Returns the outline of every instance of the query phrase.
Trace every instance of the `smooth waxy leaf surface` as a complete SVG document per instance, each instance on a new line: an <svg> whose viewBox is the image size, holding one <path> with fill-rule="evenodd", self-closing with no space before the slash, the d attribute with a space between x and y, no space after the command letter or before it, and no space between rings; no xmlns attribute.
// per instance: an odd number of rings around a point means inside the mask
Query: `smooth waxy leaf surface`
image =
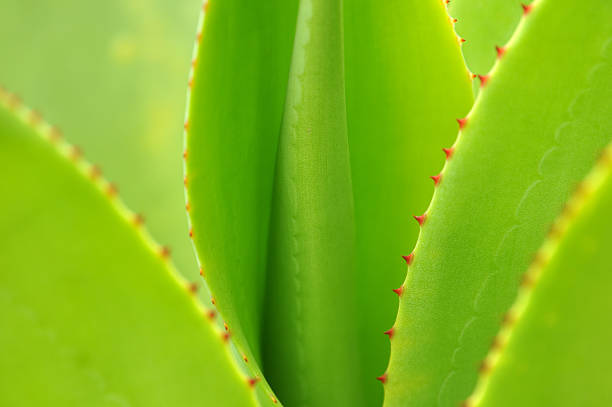
<svg viewBox="0 0 612 407"><path fill-rule="evenodd" d="M468 397L476 382L478 367L499 327L504 313L515 298L520 278L573 187L586 173L610 138L611 118L604 112L609 103L610 76L594 74L606 60L601 49L612 35L612 5L606 2L562 3L544 0L535 4L493 72L465 123L429 209L406 281L395 328L385 397L387 405L455 405Z"/></svg>
<svg viewBox="0 0 612 407"><path fill-rule="evenodd" d="M144 216L147 226L156 238L171 248L173 260L182 274L192 282L201 282L188 234L182 189L182 129L185 101L185 92L201 0L168 1L164 0L44 1L3 0L0 7L0 52L3 62L0 66L0 84L17 93L61 129L67 138L84 150L90 160L99 166L106 177L116 183L128 205Z"/></svg>
<svg viewBox="0 0 612 407"><path fill-rule="evenodd" d="M195 59L186 140L186 173L188 206L195 247L208 284L215 297L215 302L226 321L233 337L254 371L259 372L257 365L261 361L260 342L267 259L268 229L274 179L274 168L297 15L297 2L281 0L261 3L240 0L220 1L211 0L207 8L199 50Z"/></svg>
<svg viewBox="0 0 612 407"><path fill-rule="evenodd" d="M581 185L554 228L550 238L541 249L525 279L525 286L510 313L509 323L499 335L499 349L494 349L487 360L488 370L481 378L477 393L470 404L480 406L540 406L544 405L567 406L596 406L609 405L612 401L612 391L608 385L612 379L609 368L612 358L608 349L612 339L612 330L605 320L612 311L612 302L609 291L612 281L609 249L612 244L612 180L610 162L612 150L608 150L605 160ZM597 73L610 77L612 65L606 64Z"/></svg>
<svg viewBox="0 0 612 407"><path fill-rule="evenodd" d="M325 405L358 405L362 402L361 389L353 384L359 381L359 359L355 358L357 342L355 332L354 285L355 233L346 120L343 60L342 2L335 0L301 0L300 5L284 115L279 144L270 234L263 349L264 372L283 402L292 406ZM333 376L330 381L330 367L333 367Z"/></svg>
<svg viewBox="0 0 612 407"><path fill-rule="evenodd" d="M407 1L365 1L344 0L346 93L347 117L357 236L356 277L359 310L353 318L359 333L359 356L362 372L361 383L355 386L365 389L365 405L381 404L383 387L372 379L384 372L389 356L389 339L381 333L392 326L397 311L397 297L391 290L399 287L405 275L406 265L401 256L410 254L418 235L418 225L411 216L422 214L431 198L434 184L429 177L437 175L444 161L443 147L450 147L456 136L456 118L465 115L472 103L471 82L462 60L458 42L443 5L437 2Z"/></svg>
<svg viewBox="0 0 612 407"><path fill-rule="evenodd" d="M502 47L509 41L521 18L523 11L521 4L529 5L532 1L482 0L451 0L449 4L449 12L452 17L457 19L455 26L456 32L466 41L462 45L462 51L467 65L471 72L481 75L487 74L493 66L497 57L496 47Z"/></svg>
<svg viewBox="0 0 612 407"><path fill-rule="evenodd" d="M247 354L265 348L264 367L292 401L302 401L310 388L314 401L327 391L327 401L373 405L382 402L382 387L373 379L383 372L389 351L388 338L381 333L392 325L398 299L390 290L399 286L406 266L401 256L409 253L419 231L411 216L424 210L433 189L429 175L435 175L443 161L442 148L450 145L456 134L454 118L466 113L471 102L470 79L461 59L459 45L442 3L415 4L344 1L340 16L333 5L306 2L312 10L295 37L296 4L268 9L259 5L246 14L242 2L213 3L209 5L193 81L187 136L187 177L189 208L195 244L217 304L242 347L248 338ZM326 368L333 364L335 381L320 373L323 356L314 352L316 340L324 351L333 351ZM348 313L352 296L356 296L356 311ZM343 145L344 125L348 132L348 152ZM346 179L344 159L348 156L350 181ZM354 360L335 364L352 351ZM356 349L347 332L357 332ZM313 341L308 349L303 342L306 335ZM294 66L287 90L290 60ZM279 131L284 135L277 154ZM261 16L267 18L265 27L260 26ZM301 367L292 371L291 360Z"/></svg>
<svg viewBox="0 0 612 407"><path fill-rule="evenodd" d="M132 223L138 219L104 195L111 193L110 185L101 180L91 181L90 176L97 177L95 169L77 158L69 158L76 151L62 143L58 149L42 137L52 137L56 134L27 110L17 108L20 118L5 108L7 95L0 95L0 179L2 243L0 247L0 372L0 406L145 406L254 405L254 394L242 373L235 367L226 344L189 293L185 282L178 280L173 269L140 227ZM27 126L23 120L35 121L37 129Z"/></svg>

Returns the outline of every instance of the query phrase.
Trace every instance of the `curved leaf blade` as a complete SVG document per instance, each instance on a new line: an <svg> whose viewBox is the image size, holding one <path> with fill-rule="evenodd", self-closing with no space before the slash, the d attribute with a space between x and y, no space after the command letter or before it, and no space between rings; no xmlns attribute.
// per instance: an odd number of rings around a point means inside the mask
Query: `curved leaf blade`
<svg viewBox="0 0 612 407"><path fill-rule="evenodd" d="M612 151L609 147L602 162L580 186L552 230L549 238L537 254L534 262L523 279L523 287L496 342L496 346L485 362L487 368L481 377L477 390L468 405L489 406L539 406L544 405L567 406L593 406L608 405L612 400L612 392L608 384L612 378L608 367L612 361L608 348L612 340L612 331L607 323L601 323L612 311L609 289L611 282L609 249L612 243L612 178L611 167ZM606 76L611 74L611 65L607 65Z"/></svg>
<svg viewBox="0 0 612 407"><path fill-rule="evenodd" d="M436 192L415 251L414 261L409 270L396 324L396 335L393 340L385 400L386 405L399 405L409 400L416 405L453 405L467 398L476 381L479 362L483 359L507 309L516 295L519 279L573 187L589 170L599 152L610 140L611 121L605 111L609 98L610 77L596 78L591 74L603 62L602 49L612 34L612 5L594 0L579 4L541 0L534 5L506 50L505 56L495 67L467 120L461 122L462 129L453 156L442 173L445 181Z"/></svg>
<svg viewBox="0 0 612 407"><path fill-rule="evenodd" d="M358 306L355 320L359 337L359 357L362 373L358 387L365 389L365 405L380 405L384 389L374 378L383 373L389 356L389 340L383 333L393 325L397 307L397 297L391 290L399 287L405 275L406 264L401 256L410 254L418 235L418 225L411 216L422 214L431 198L434 182L428 177L437 175L444 160L442 148L451 146L456 136L456 117L464 117L472 104L471 80L462 59L459 43L443 4L435 1L366 1L344 0L346 94L347 118L357 238L355 272Z"/></svg>
<svg viewBox="0 0 612 407"><path fill-rule="evenodd" d="M117 199L111 185L100 179L96 169L81 160L77 150L63 143L59 147L64 157L43 136L57 143L56 133L35 114L20 106L15 98L2 92L0 97L0 192L3 197L0 230L4 231L0 251L0 345L3 350L0 367L4 373L0 385L0 404L15 406L47 405L104 406L115 405L194 406L206 403L213 405L255 405L254 394L243 375L234 364L227 345L206 319L205 310L198 306L186 283L179 281L161 248L155 247L139 225L139 218L108 199ZM20 118L6 108L6 104L19 113ZM36 129L23 122L32 122Z"/></svg>

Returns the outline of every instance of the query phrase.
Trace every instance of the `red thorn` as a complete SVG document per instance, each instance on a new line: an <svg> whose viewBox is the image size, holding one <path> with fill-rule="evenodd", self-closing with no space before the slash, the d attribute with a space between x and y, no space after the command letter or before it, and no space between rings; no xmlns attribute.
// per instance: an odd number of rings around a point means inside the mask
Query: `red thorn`
<svg viewBox="0 0 612 407"><path fill-rule="evenodd" d="M465 43L466 41L467 40L463 38L459 38L459 42L461 43Z"/></svg>
<svg viewBox="0 0 612 407"><path fill-rule="evenodd" d="M170 254L170 250L167 246L163 246L159 249L159 253L161 257L165 259L169 258Z"/></svg>
<svg viewBox="0 0 612 407"><path fill-rule="evenodd" d="M213 310L209 310L207 314L207 316L211 321L215 319L216 315L216 312Z"/></svg>
<svg viewBox="0 0 612 407"><path fill-rule="evenodd" d="M82 157L82 151L78 146L72 145L70 151L70 158L74 160L77 160Z"/></svg>
<svg viewBox="0 0 612 407"><path fill-rule="evenodd" d="M205 13L208 9L208 1L207 1L203 3L203 9Z"/></svg>
<svg viewBox="0 0 612 407"><path fill-rule="evenodd" d="M378 377L375 378L381 382L381 383L385 384L387 380L388 376L387 373L384 373L384 374Z"/></svg>
<svg viewBox="0 0 612 407"><path fill-rule="evenodd" d="M276 404L278 403L276 402L278 402L276 398L272 396L270 396L273 403Z"/></svg>
<svg viewBox="0 0 612 407"><path fill-rule="evenodd" d="M191 228L189 231L189 237L192 238L193 238L193 231Z"/></svg>
<svg viewBox="0 0 612 407"><path fill-rule="evenodd" d="M444 152L446 156L446 159L452 158L451 157L454 151L455 150L451 147L452 148L444 148L442 149Z"/></svg>
<svg viewBox="0 0 612 407"><path fill-rule="evenodd" d="M445 0L445 4L447 4L447 6L450 2L450 0Z"/></svg>
<svg viewBox="0 0 612 407"><path fill-rule="evenodd" d="M140 226L144 224L144 217L140 214L134 214L132 221L135 226Z"/></svg>
<svg viewBox="0 0 612 407"><path fill-rule="evenodd" d="M61 130L60 130L56 127L52 127L50 130L49 136L52 142L54 142L59 141L62 137L62 135Z"/></svg>
<svg viewBox="0 0 612 407"><path fill-rule="evenodd" d="M434 181L434 185L436 186L440 183L441 177L441 176L439 173L438 175L432 176L429 177Z"/></svg>
<svg viewBox="0 0 612 407"><path fill-rule="evenodd" d="M464 128L467 123L467 118L459 118L455 120L458 122L460 130Z"/></svg>
<svg viewBox="0 0 612 407"><path fill-rule="evenodd" d="M412 252L411 254L402 256L402 257L405 261L407 265L410 265L412 263L414 256L414 255Z"/></svg>
<svg viewBox="0 0 612 407"><path fill-rule="evenodd" d="M184 186L187 187L187 176L185 176L184 179Z"/></svg>
<svg viewBox="0 0 612 407"><path fill-rule="evenodd" d="M34 110L30 111L30 118L29 116L30 123L31 125L36 126L42 121L42 117L40 113L38 111Z"/></svg>
<svg viewBox="0 0 612 407"><path fill-rule="evenodd" d="M117 194L118 190L116 186L114 184L110 183L107 185L106 192L109 197L115 197Z"/></svg>
<svg viewBox="0 0 612 407"><path fill-rule="evenodd" d="M184 123L184 130L187 131L189 130L189 122L187 119Z"/></svg>
<svg viewBox="0 0 612 407"><path fill-rule="evenodd" d="M186 149L183 153L183 159L186 160L188 156L187 150Z"/></svg>
<svg viewBox="0 0 612 407"><path fill-rule="evenodd" d="M224 342L228 342L231 335L230 332L224 332L222 336L222 338Z"/></svg>
<svg viewBox="0 0 612 407"><path fill-rule="evenodd" d="M396 289L392 289L392 291L396 293L399 296L401 296L403 292L404 288L403 284L401 287L400 285L400 287Z"/></svg>
<svg viewBox="0 0 612 407"><path fill-rule="evenodd" d="M191 63L192 68L195 68L197 64L197 60L198 59L194 58Z"/></svg>
<svg viewBox="0 0 612 407"><path fill-rule="evenodd" d="M523 10L523 15L526 15L532 11L533 5L526 5L522 3L521 6Z"/></svg>
<svg viewBox="0 0 612 407"><path fill-rule="evenodd" d="M481 88L487 85L489 78L489 76L487 75L478 75L478 77L480 81L480 86Z"/></svg>
<svg viewBox="0 0 612 407"><path fill-rule="evenodd" d="M101 171L99 167L95 165L92 165L90 168L89 174L91 179L94 180L98 179L100 177L101 173Z"/></svg>
<svg viewBox="0 0 612 407"><path fill-rule="evenodd" d="M191 89L193 85L193 78L190 78L188 81L188 88L190 88Z"/></svg>
<svg viewBox="0 0 612 407"><path fill-rule="evenodd" d="M498 59L502 57L505 53L506 51L505 47L496 46L495 49L496 49L497 57Z"/></svg>
<svg viewBox="0 0 612 407"><path fill-rule="evenodd" d="M190 205L188 202L185 207L187 212L191 211L190 210Z"/></svg>
<svg viewBox="0 0 612 407"><path fill-rule="evenodd" d="M229 333L229 328L226 322L223 323L223 324L225 331L228 331Z"/></svg>
<svg viewBox="0 0 612 407"><path fill-rule="evenodd" d="M245 363L248 363L248 359L246 355L243 355L243 359Z"/></svg>
<svg viewBox="0 0 612 407"><path fill-rule="evenodd" d="M455 18L453 18L452 21L453 23L457 23L458 20Z"/></svg>
<svg viewBox="0 0 612 407"><path fill-rule="evenodd" d="M211 303L214 305L216 305L215 300L215 298L213 297L211 297Z"/></svg>
<svg viewBox="0 0 612 407"><path fill-rule="evenodd" d="M390 329L384 332L384 334L388 336L390 340L393 337L394 333L394 328L390 328Z"/></svg>
<svg viewBox="0 0 612 407"><path fill-rule="evenodd" d="M248 383L249 387L254 388L254 387L257 383L259 380L260 379L256 377L254 378L250 378L248 379Z"/></svg>
<svg viewBox="0 0 612 407"><path fill-rule="evenodd" d="M201 44L202 33L200 32L198 32L196 37L198 45L200 42Z"/></svg>
<svg viewBox="0 0 612 407"><path fill-rule="evenodd" d="M193 282L189 284L188 285L188 290L193 294L197 293L198 287L197 283Z"/></svg>
<svg viewBox="0 0 612 407"><path fill-rule="evenodd" d="M204 271L202 267L200 267L200 271L199 272L200 276L205 277L205 275Z"/></svg>
<svg viewBox="0 0 612 407"><path fill-rule="evenodd" d="M424 215L417 216L413 216L416 221L417 219L417 223L418 222L420 226L424 226L423 225L426 219L426 214L422 214Z"/></svg>

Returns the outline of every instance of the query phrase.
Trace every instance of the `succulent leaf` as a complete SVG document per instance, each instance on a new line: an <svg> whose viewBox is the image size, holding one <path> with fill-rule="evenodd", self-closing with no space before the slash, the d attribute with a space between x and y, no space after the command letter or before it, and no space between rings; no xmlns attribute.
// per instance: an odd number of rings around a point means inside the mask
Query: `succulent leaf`
<svg viewBox="0 0 612 407"><path fill-rule="evenodd" d="M66 137L81 148L106 177L116 182L123 198L130 207L142 214L151 233L171 248L173 262L184 276L199 286L198 294L204 293L187 230L182 191L182 141L181 134L185 103L184 90L187 82L196 21L202 0L185 0L169 2L165 0L127 1L122 0L88 1L38 1L2 0L0 20L0 52L5 63L0 64L0 83L18 94L42 112L46 119L58 126Z"/></svg>
<svg viewBox="0 0 612 407"><path fill-rule="evenodd" d="M297 14L297 2L281 0L257 2L235 0L213 1L207 5L200 35L201 41L193 61L189 110L186 122L186 168L187 206L191 223L192 237L204 275L215 297L215 303L227 322L230 331L252 367L261 361L259 344L265 286L266 250L275 161Z"/></svg>
<svg viewBox="0 0 612 407"><path fill-rule="evenodd" d="M612 403L612 391L607 384L612 379L609 368L612 358L607 349L612 340L612 329L601 318L612 313L612 302L609 292L611 281L609 249L612 243L612 148L608 147L599 164L579 186L560 217L555 223L547 240L538 252L524 277L519 297L508 314L507 322L497 337L494 347L484 363L488 369L481 375L476 393L470 398L468 406L540 406L544 405L567 406L600 406ZM610 76L612 64L598 73Z"/></svg>
<svg viewBox="0 0 612 407"><path fill-rule="evenodd" d="M520 278L573 188L585 175L611 137L612 120L606 112L612 76L597 73L607 66L612 13L612 3L596 1L577 3L542 0L533 4L510 43L505 45L506 52L494 68L472 111L460 125L461 130L452 155L442 173L444 181L436 190L417 244L400 301L386 382L385 405L404 405L408 400L414 405L455 405L468 397L477 379L479 363L483 360L507 310L516 296Z"/></svg>
<svg viewBox="0 0 612 407"><path fill-rule="evenodd" d="M363 400L361 387L355 385L360 375L355 326L355 230L346 121L343 56L342 2L337 0L301 0L299 10L283 120L278 151L268 253L268 268L262 345L264 372L283 403L293 406L324 405L359 405Z"/></svg>
<svg viewBox="0 0 612 407"><path fill-rule="evenodd" d="M420 215L428 206L434 186L444 184L444 179L432 182L430 176L437 176L446 156L440 149L451 146L456 136L456 117L463 117L472 105L471 81L462 59L458 41L444 6L437 1L366 1L344 0L346 95L348 131L357 236L357 246L355 279L358 298L355 323L358 327L359 357L362 372L361 383L355 386L365 389L365 406L380 405L384 388L372 378L384 372L389 355L389 339L381 333L392 327L397 307L397 297L390 289L400 289L407 265L401 256L409 257L418 235L419 227L411 215Z"/></svg>
<svg viewBox="0 0 612 407"><path fill-rule="evenodd" d="M466 40L462 45L462 51L467 65L471 72L483 75L490 71L503 47L510 39L520 21L524 11L519 0L508 1L504 0L451 0L448 7L450 15L457 20L455 27L458 34ZM525 0L521 4L530 4L532 0Z"/></svg>
<svg viewBox="0 0 612 407"><path fill-rule="evenodd" d="M58 139L58 133L35 113L23 107L15 97L0 90L0 193L3 197L0 230L4 231L0 252L0 340L1 356L0 406L86 406L135 405L159 406L232 405L256 405L253 391L231 357L229 347L207 319L205 310L198 305L186 282L178 278L167 257L167 252L153 242L141 225L141 219L122 206L112 185L102 179L97 169L83 161L77 149Z"/></svg>
<svg viewBox="0 0 612 407"><path fill-rule="evenodd" d="M397 301L390 288L399 286L405 265L400 256L407 255L419 232L410 214L422 211L430 198L432 183L425 178L443 163L441 148L450 144L455 136L454 117L465 114L471 103L470 78L463 64L458 41L442 3L385 3L345 1L334 30L340 30L340 45L319 41L306 55L304 77L333 74L331 105L323 104L322 96L310 97L308 110L318 103L329 107L311 115L311 127L323 126L324 112L334 112L333 123L347 122L352 196L336 192L321 184L326 181L327 171L309 179L306 168L296 166L294 149L321 165L320 157L337 157L328 166L343 174L345 152L335 143L320 143L316 149L310 144L315 136L300 135L298 145L287 143L277 148L285 95L288 91L286 86L293 41L297 9L286 2L269 9L259 4L247 13L244 2L210 2L194 72L187 129L186 172L188 204L195 245L217 305L246 355L254 354L260 363L260 347L296 349L296 330L290 310L269 305L288 302L286 297L295 290L292 265L281 271L291 256L278 250L279 237L291 232L286 229L269 238L268 224L291 229L291 217L278 208L296 204L278 197L289 193L282 181L292 170L302 182L294 193L302 196L318 189L329 189L306 204L348 219L340 221L331 215L321 226L329 229L337 220L345 225L346 237L320 232L324 243L343 238L342 249L328 259L343 266L335 277L309 266L304 286L319 286L312 296L299 299L307 310L328 302L330 317L335 316L339 333L357 329L359 368L344 364L337 368L354 378L349 387L364 389L364 397L352 402L372 405L381 402L382 390L374 377L382 372L388 353L388 339L381 334L392 324ZM317 273L332 282L345 281L334 296L357 294L357 312L350 314L330 301L332 295L316 277ZM329 393L333 383L308 369L309 381L321 380L321 389ZM304 94L320 94L314 79L299 82ZM358 230L355 257L349 258L352 229ZM328 322L321 322L315 331L329 342ZM290 330L259 331L264 327L292 324ZM310 24L313 30L332 30L332 23ZM277 186L275 208L270 214L273 181ZM312 13L325 12L327 6L315 1ZM295 374L288 371L273 375L288 381ZM299 235L297 245L303 248L308 239ZM226 36L226 26L231 25L235 38ZM309 262L320 256L312 251L307 257ZM354 215L350 215L353 198L357 202ZM292 115L285 111L285 126ZM304 230L315 226L303 221ZM323 62L327 71L316 71ZM345 86L345 98L337 93ZM344 65L345 76L336 72ZM264 295L268 304L262 313ZM294 66L300 58L293 54ZM347 179L338 183L346 188ZM263 48L253 46L261 41ZM332 390L347 393L347 389Z"/></svg>

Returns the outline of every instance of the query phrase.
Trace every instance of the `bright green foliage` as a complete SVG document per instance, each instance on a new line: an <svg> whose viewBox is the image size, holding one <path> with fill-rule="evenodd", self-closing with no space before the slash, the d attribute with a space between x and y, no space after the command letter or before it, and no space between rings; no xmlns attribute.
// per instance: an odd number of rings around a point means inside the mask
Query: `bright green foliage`
<svg viewBox="0 0 612 407"><path fill-rule="evenodd" d="M514 1L451 0L449 18L444 1L398 0L213 0L203 8L192 65L185 132L185 184L192 240L226 332L215 328L184 282L177 278L164 250L149 238L136 216L122 207L110 185L40 118L0 91L0 100L11 108L0 110L0 188L2 203L0 259L0 405L114 406L118 405L307 406L376 406L392 406L483 406L611 404L606 346L612 338L602 316L610 314L605 246L611 239L612 176L608 167L595 170L556 221L571 193L612 137L609 106L612 95L612 3L605 1L538 0L531 8ZM177 248L178 262L187 277L198 271L189 252L180 189L178 131L192 37L190 23L199 4L141 0L96 3L5 1L0 20L1 79L42 108L127 190L126 199L151 216L152 229ZM472 85L484 85L470 113ZM412 215L421 215L430 201L420 234ZM487 76L472 82L460 52L473 72Z"/></svg>
<svg viewBox="0 0 612 407"><path fill-rule="evenodd" d="M612 3L596 1L578 3L542 0L533 7L482 91L456 144L454 153L443 173L440 188L436 191L415 251L414 263L409 269L393 340L385 399L386 405L402 405L409 401L413 405L455 405L468 397L476 381L479 363L483 360L505 312L515 298L520 278L575 185L589 170L599 152L610 139L611 117L606 113L612 76L596 74L606 62L601 50L612 35Z"/></svg>
<svg viewBox="0 0 612 407"><path fill-rule="evenodd" d="M461 47L467 65L471 72L481 75L487 74L493 66L497 56L496 47L503 47L510 39L520 20L523 10L520 4L530 4L532 1L484 0L451 0L449 4L449 14L456 19L455 28L459 36L466 40Z"/></svg>
<svg viewBox="0 0 612 407"><path fill-rule="evenodd" d="M491 355L490 360L493 370L490 376L484 376L474 403L479 406L603 406L612 404L612 390L608 384L612 378L609 367L612 363L612 356L607 349L612 341L612 331L604 316L612 314L612 302L609 295L612 275L610 271L610 247L612 243L612 176L610 164L612 150L609 150L602 167L596 169L577 191L560 221L556 225L551 238L543 247L527 275L528 283L510 313L517 322L503 330L498 341L504 349ZM608 65L598 73L608 76L612 74Z"/></svg>
<svg viewBox="0 0 612 407"><path fill-rule="evenodd" d="M216 296L216 303L228 323L234 337L244 349L250 361L260 361L259 341L265 281L267 234L272 193L274 167L297 11L296 3L283 0L268 2L250 2L231 0L212 2L207 9L200 48L194 72L188 122L186 166L187 170L188 202L195 246L209 286Z"/></svg>
<svg viewBox="0 0 612 407"><path fill-rule="evenodd" d="M466 114L472 102L469 77L462 60L458 42L443 5L435 1L366 1L344 0L345 57L347 118L357 236L356 275L358 310L353 319L359 330L359 358L362 374L361 383L352 386L365 389L365 406L381 404L383 387L372 378L384 373L389 355L389 339L381 333L392 326L397 310L397 296L390 290L400 286L407 270L402 256L410 253L416 241L419 228L411 215L421 215L430 201L434 186L429 176L437 175L444 161L442 148L451 146L456 136L456 118Z"/></svg>
<svg viewBox="0 0 612 407"><path fill-rule="evenodd" d="M330 405L357 405L363 400L362 389L352 384L359 382L359 359L355 358L357 347L354 301L355 231L346 122L343 58L342 2L337 0L301 0L300 4L283 121L279 141L268 253L269 259L263 333L263 364L266 377L273 384L280 399L289 406Z"/></svg>
<svg viewBox="0 0 612 407"><path fill-rule="evenodd" d="M151 232L171 248L173 260L184 276L194 282L201 282L188 234L182 189L182 123L184 115L185 93L198 13L201 8L201 0L115 0L93 1L59 0L46 1L2 0L0 4L0 84L17 93L31 106L41 111L47 120L60 128L66 138L83 149L89 159L100 167L106 177L117 184L123 198L130 207L143 215Z"/></svg>
<svg viewBox="0 0 612 407"><path fill-rule="evenodd" d="M375 405L382 401L382 387L373 379L384 370L390 346L382 332L391 326L398 302L391 290L399 285L406 268L401 256L409 253L418 232L411 215L425 210L433 187L428 175L434 175L443 162L442 147L449 146L457 133L454 118L466 113L471 102L470 79L462 63L459 46L443 4L389 3L345 1L342 10L324 2L305 2L302 26L294 35L297 10L290 5L246 8L245 2L212 2L209 6L195 69L187 136L187 179L189 206L195 244L217 304L240 345L257 356L265 348L264 369L281 395L291 404L317 400L358 405ZM356 346L346 333L358 332ZM347 156L350 160L350 180L345 173ZM355 292L357 311L349 311ZM342 136L348 128L348 153ZM290 60L293 74L286 88ZM283 116L282 141L276 152ZM267 229L270 221L274 228L271 237ZM272 184L277 185L272 206ZM352 360L340 363L350 352ZM234 29L227 35L227 24Z"/></svg>
<svg viewBox="0 0 612 407"><path fill-rule="evenodd" d="M3 232L0 251L0 346L2 353L0 360L0 406L145 406L254 405L254 394L230 357L228 348L169 264L157 251L142 229L131 223L130 215L105 195L108 184L99 180L95 185L88 177L91 167L81 161L67 158L72 151L67 145L61 145L64 156L39 133L22 121L31 118L26 110L20 109L21 119L3 107L6 95L0 94L0 196L4 197L0 228ZM52 137L47 126L41 123L38 131Z"/></svg>

